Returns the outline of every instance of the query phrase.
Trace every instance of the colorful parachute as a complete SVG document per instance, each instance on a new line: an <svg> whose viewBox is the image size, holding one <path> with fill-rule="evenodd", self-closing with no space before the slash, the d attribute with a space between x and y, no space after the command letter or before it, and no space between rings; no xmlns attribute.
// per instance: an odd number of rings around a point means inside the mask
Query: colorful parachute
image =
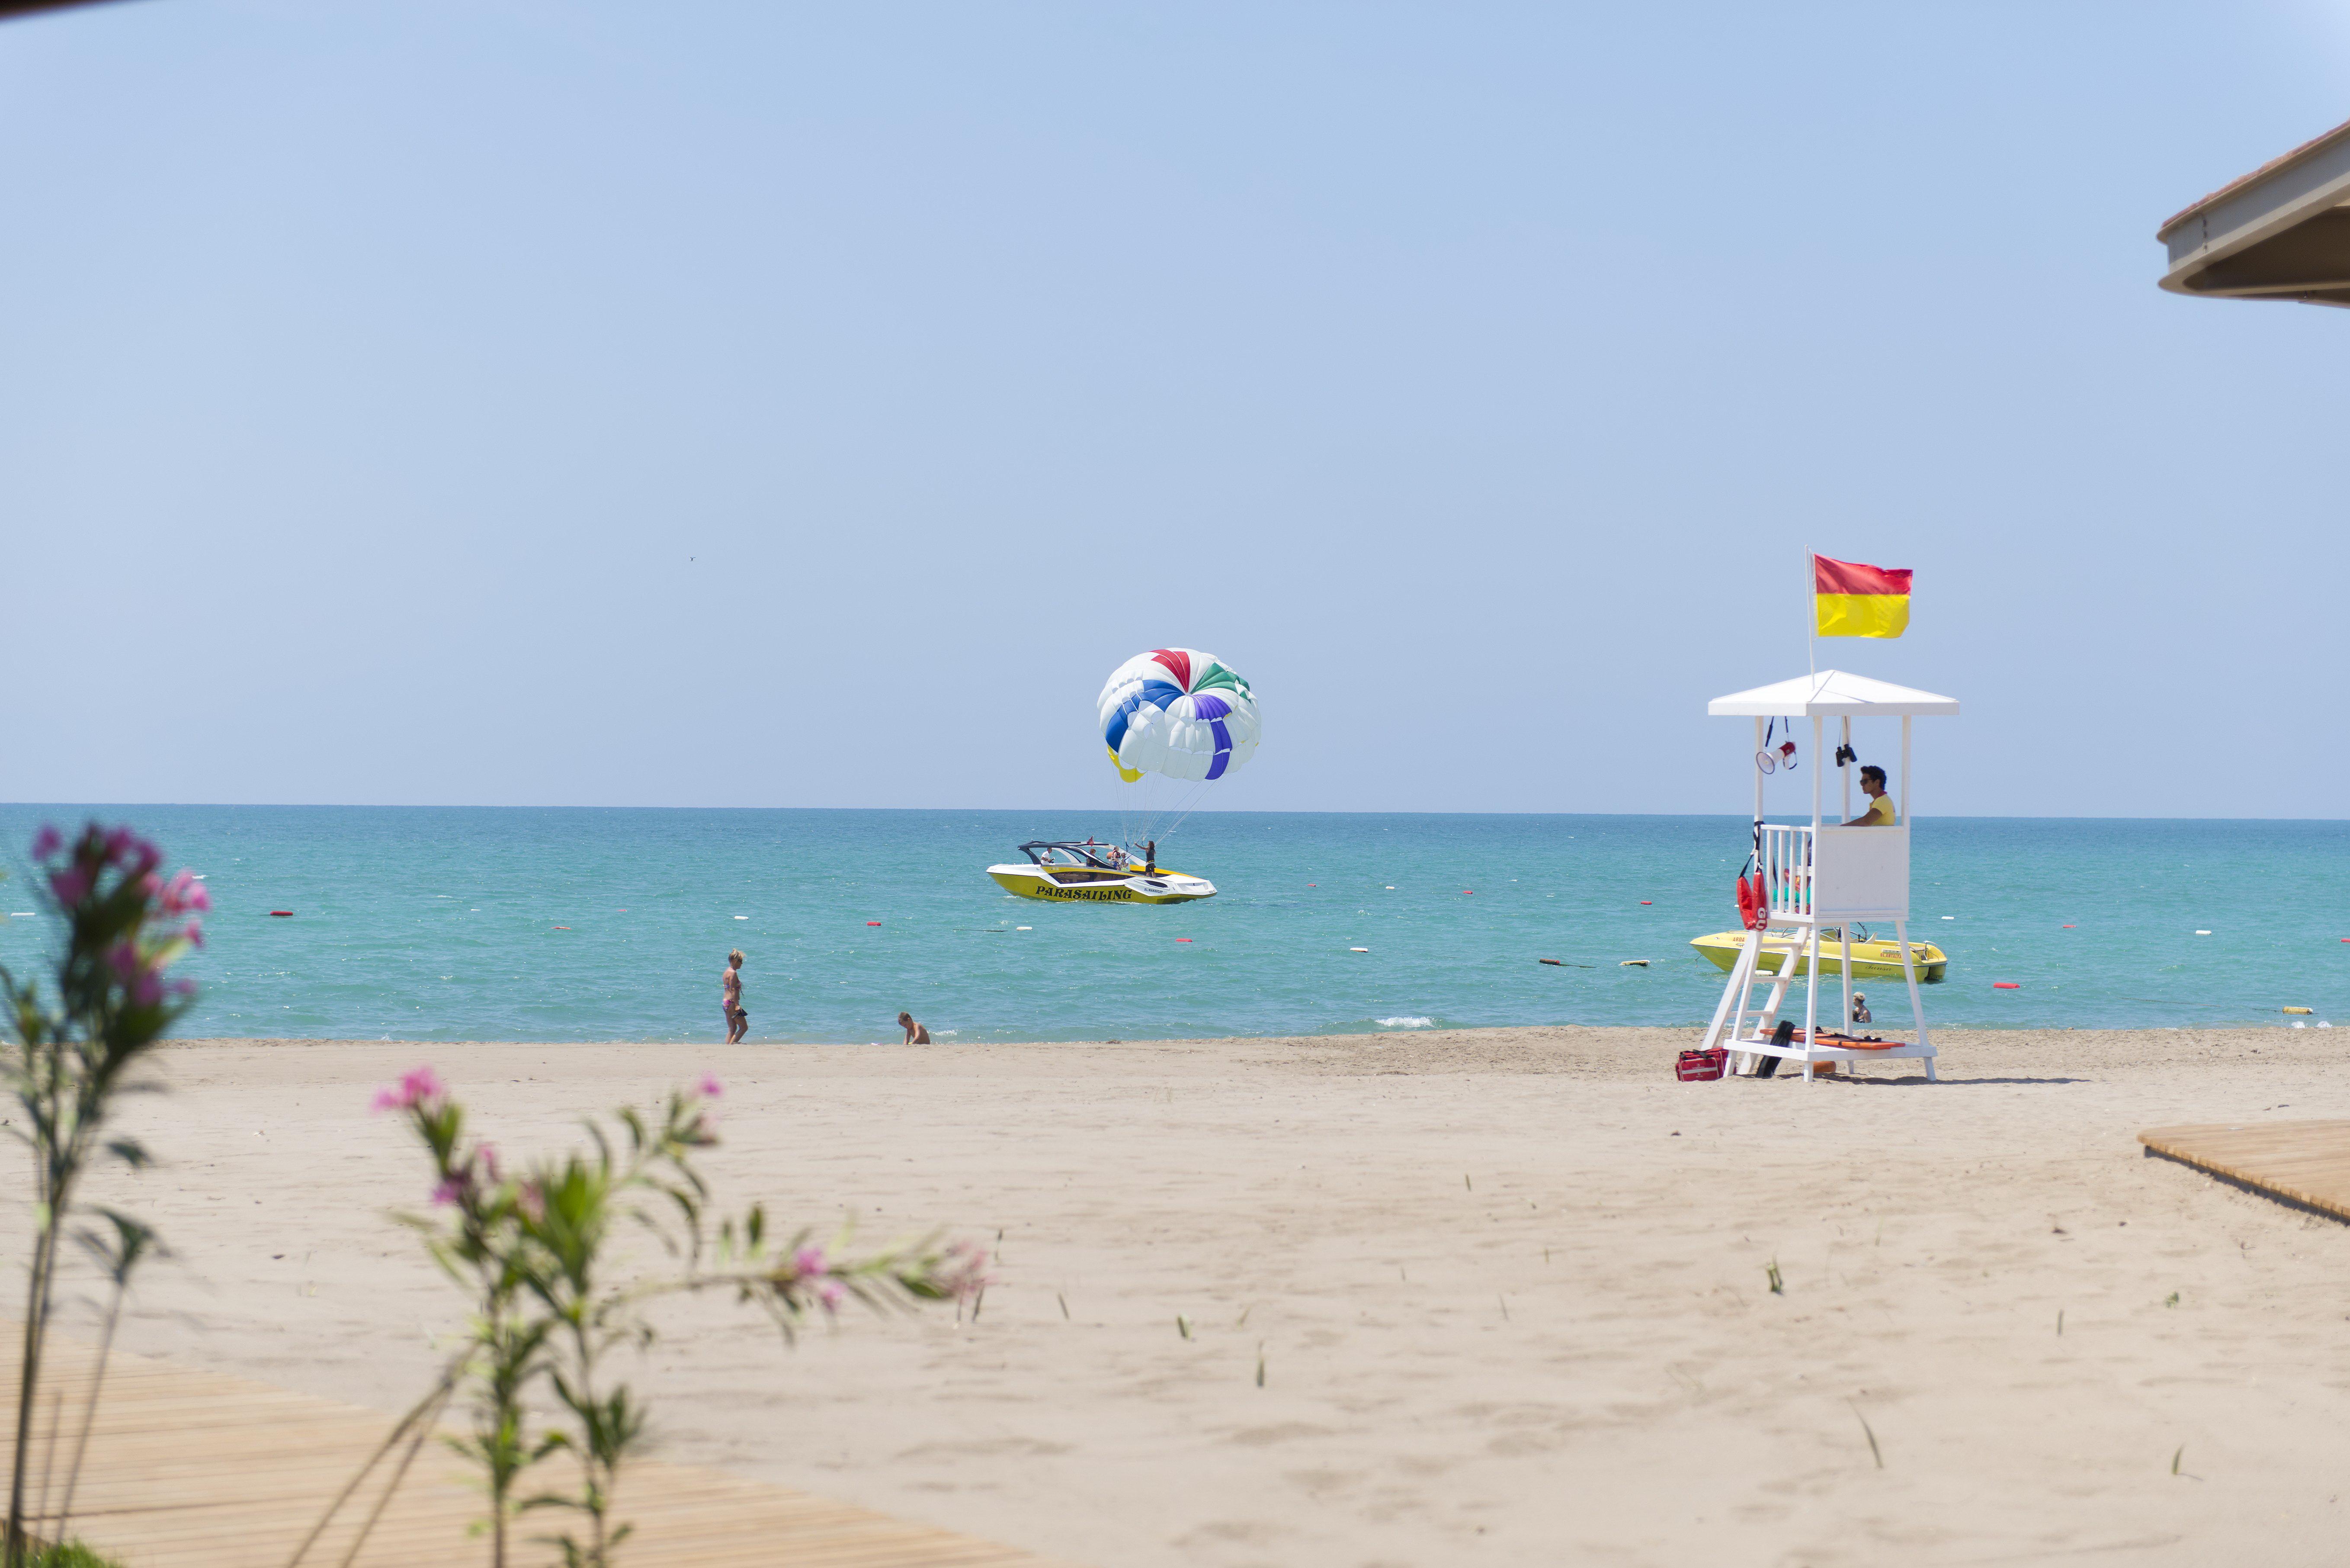
<svg viewBox="0 0 2350 1568"><path fill-rule="evenodd" d="M1187 649L1161 649L1129 659L1108 678L1097 703L1104 741L1121 778L1131 784L1150 772L1186 781L1211 781L1223 777L1247 761L1256 748L1262 731L1258 709L1247 682L1206 653Z"/></svg>

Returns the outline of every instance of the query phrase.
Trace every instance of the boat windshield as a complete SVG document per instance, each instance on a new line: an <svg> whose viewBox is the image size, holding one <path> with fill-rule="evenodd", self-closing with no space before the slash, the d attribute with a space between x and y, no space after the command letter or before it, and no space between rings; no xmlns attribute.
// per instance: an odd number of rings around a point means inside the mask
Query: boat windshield
<svg viewBox="0 0 2350 1568"><path fill-rule="evenodd" d="M1063 866L1081 866L1105 870L1115 870L1122 867L1126 856L1117 846L1089 841L1030 841L1018 846L1033 862L1042 867Z"/></svg>

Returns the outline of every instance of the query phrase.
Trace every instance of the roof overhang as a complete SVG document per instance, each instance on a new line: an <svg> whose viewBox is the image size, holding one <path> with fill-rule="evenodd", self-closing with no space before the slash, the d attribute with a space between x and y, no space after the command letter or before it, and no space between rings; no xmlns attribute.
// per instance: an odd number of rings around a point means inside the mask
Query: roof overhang
<svg viewBox="0 0 2350 1568"><path fill-rule="evenodd" d="M2198 201L2162 224L2157 234L2168 249L2169 265L2159 285L2173 293L2350 306L2350 122L2344 123Z"/></svg>
<svg viewBox="0 0 2350 1568"><path fill-rule="evenodd" d="M0 20L55 10L67 9L90 4L101 3L101 0L0 0Z"/></svg>
<svg viewBox="0 0 2350 1568"><path fill-rule="evenodd" d="M1954 699L1831 670L1711 700L1707 710L1711 716L1794 717L1957 715L1960 704Z"/></svg>

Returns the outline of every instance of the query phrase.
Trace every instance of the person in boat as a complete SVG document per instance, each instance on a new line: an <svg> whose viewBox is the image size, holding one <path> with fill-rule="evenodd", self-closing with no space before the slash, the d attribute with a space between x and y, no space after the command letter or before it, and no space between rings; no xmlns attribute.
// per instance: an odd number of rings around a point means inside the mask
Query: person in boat
<svg viewBox="0 0 2350 1568"><path fill-rule="evenodd" d="M1106 864L1115 869L1122 869L1126 865L1128 857L1122 847L1113 845L1108 846L1103 851L1102 857Z"/></svg>
<svg viewBox="0 0 2350 1568"><path fill-rule="evenodd" d="M740 971L745 958L741 949L730 951L722 980L722 1001L728 1028L727 1044L739 1043L747 1033L748 1018L742 1006L742 979Z"/></svg>
<svg viewBox="0 0 2350 1568"><path fill-rule="evenodd" d="M1862 790L1870 799L1867 807L1857 816L1842 825L1848 827L1897 826L1896 805L1887 793L1886 774L1883 768L1873 763L1861 768L1859 778Z"/></svg>
<svg viewBox="0 0 2350 1568"><path fill-rule="evenodd" d="M904 1044L910 1045L932 1044L931 1036L926 1027L913 1019L910 1013L902 1012L898 1015L898 1021L905 1033Z"/></svg>
<svg viewBox="0 0 2350 1568"><path fill-rule="evenodd" d="M1146 843L1145 875L1157 875L1157 868L1155 863L1155 839Z"/></svg>

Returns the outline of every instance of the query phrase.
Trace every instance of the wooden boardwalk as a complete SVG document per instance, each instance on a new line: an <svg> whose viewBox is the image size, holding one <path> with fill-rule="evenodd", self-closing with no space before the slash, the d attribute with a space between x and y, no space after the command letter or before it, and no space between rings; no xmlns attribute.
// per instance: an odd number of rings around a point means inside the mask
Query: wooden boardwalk
<svg viewBox="0 0 2350 1568"><path fill-rule="evenodd" d="M68 1530L132 1568L276 1568L286 1563L336 1495L392 1429L392 1417L119 1351L111 1358ZM624 1473L618 1516L637 1528L615 1557L623 1568L1052 1568L1034 1555L714 1470L647 1461ZM302 1560L305 1568L461 1568L489 1563L487 1540L467 1535L481 1505L463 1464L436 1440L423 1446L359 1555L348 1558L359 1520L383 1498L380 1485L368 1486ZM64 1476L95 1361L93 1346L51 1334L42 1402L61 1392L62 1437L51 1449L44 1423L33 1444L31 1475L50 1471L44 1510L53 1517L63 1504ZM516 1568L558 1563L554 1549L531 1544L514 1555ZM526 1515L516 1539L556 1526L555 1513ZM16 1370L19 1329L5 1323L5 1369ZM0 1463L11 1459L11 1444L0 1440ZM16 1378L5 1379L13 1416Z"/></svg>
<svg viewBox="0 0 2350 1568"><path fill-rule="evenodd" d="M2175 1159L2283 1201L2350 1222L2350 1119L2201 1125L2147 1129L2137 1136L2149 1153Z"/></svg>

